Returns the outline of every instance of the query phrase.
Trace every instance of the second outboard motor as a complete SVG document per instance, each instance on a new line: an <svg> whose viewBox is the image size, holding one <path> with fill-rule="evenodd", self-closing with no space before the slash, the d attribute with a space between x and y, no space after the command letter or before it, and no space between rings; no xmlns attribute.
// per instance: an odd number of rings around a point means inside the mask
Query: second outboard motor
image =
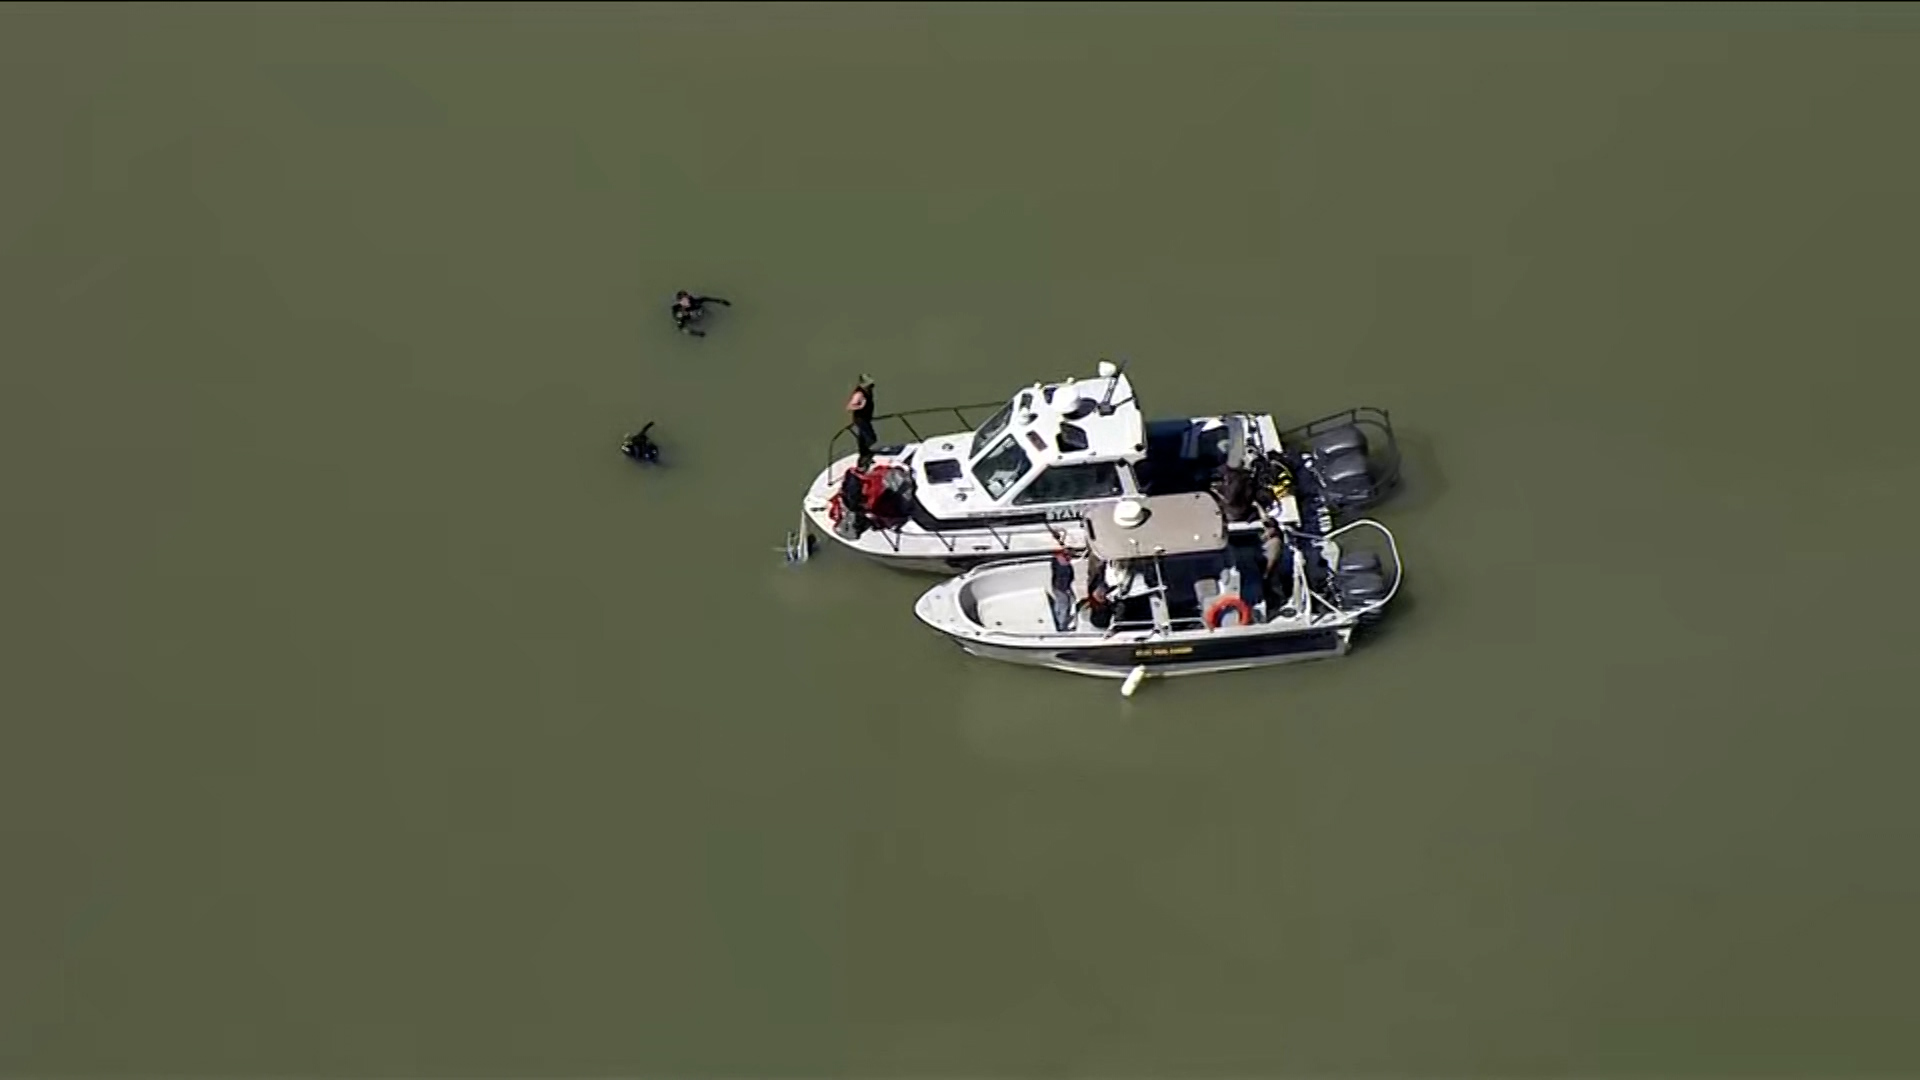
<svg viewBox="0 0 1920 1080"><path fill-rule="evenodd" d="M1337 574L1335 578L1337 600L1342 608L1360 607L1383 599L1389 594L1389 585L1380 573L1363 571Z"/></svg>
<svg viewBox="0 0 1920 1080"><path fill-rule="evenodd" d="M1315 436L1311 441L1310 445L1315 457L1323 461L1355 451L1365 456L1369 446L1364 434L1358 426L1349 424Z"/></svg>
<svg viewBox="0 0 1920 1080"><path fill-rule="evenodd" d="M1363 432L1356 426L1348 425L1315 437L1310 444L1314 469L1325 497L1336 506L1358 506L1370 501L1375 492L1367 455L1367 442Z"/></svg>
<svg viewBox="0 0 1920 1080"><path fill-rule="evenodd" d="M1379 556L1370 550L1343 553L1339 560L1337 571L1340 575L1368 574L1381 575L1381 565Z"/></svg>
<svg viewBox="0 0 1920 1080"><path fill-rule="evenodd" d="M1324 497L1336 507L1358 507L1370 502L1375 492L1373 480L1366 458L1358 452L1352 452L1319 464L1316 471Z"/></svg>

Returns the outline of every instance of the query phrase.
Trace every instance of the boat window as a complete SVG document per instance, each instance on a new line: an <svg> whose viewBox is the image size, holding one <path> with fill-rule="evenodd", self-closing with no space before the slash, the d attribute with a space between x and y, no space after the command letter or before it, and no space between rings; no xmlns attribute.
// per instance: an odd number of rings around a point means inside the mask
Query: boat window
<svg viewBox="0 0 1920 1080"><path fill-rule="evenodd" d="M1056 439L1056 447L1062 453L1075 453L1086 450L1090 444L1084 429L1071 423L1062 423Z"/></svg>
<svg viewBox="0 0 1920 1080"><path fill-rule="evenodd" d="M973 468L973 474L991 499L998 500L1030 471L1033 462L1011 435L1003 438L986 453Z"/></svg>
<svg viewBox="0 0 1920 1080"><path fill-rule="evenodd" d="M987 448L991 447L1010 422L1013 411L1013 403L1009 402L976 430L973 445L976 458L984 454Z"/></svg>
<svg viewBox="0 0 1920 1080"><path fill-rule="evenodd" d="M1046 470L1015 498L1014 502L1019 505L1046 504L1115 498L1123 494L1122 481L1117 466L1111 462L1078 465L1058 465Z"/></svg>

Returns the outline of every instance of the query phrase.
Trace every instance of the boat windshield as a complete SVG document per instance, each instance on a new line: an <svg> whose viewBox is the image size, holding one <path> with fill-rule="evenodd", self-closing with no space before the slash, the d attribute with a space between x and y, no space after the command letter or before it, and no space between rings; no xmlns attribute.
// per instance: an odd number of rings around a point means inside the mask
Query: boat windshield
<svg viewBox="0 0 1920 1080"><path fill-rule="evenodd" d="M1010 422L1015 402L1010 401L976 430L972 444L977 458L983 455L986 449L993 446L994 441L1002 434Z"/></svg>
<svg viewBox="0 0 1920 1080"><path fill-rule="evenodd" d="M973 468L973 475L992 500L998 500L1030 471L1032 463L1028 455L1012 436L1006 436L983 455Z"/></svg>

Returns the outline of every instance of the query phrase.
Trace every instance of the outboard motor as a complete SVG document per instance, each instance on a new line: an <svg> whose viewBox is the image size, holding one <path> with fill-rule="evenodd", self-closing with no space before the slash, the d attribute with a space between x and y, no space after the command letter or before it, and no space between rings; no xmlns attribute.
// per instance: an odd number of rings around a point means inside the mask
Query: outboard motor
<svg viewBox="0 0 1920 1080"><path fill-rule="evenodd" d="M1364 434L1357 425L1348 424L1316 436L1311 441L1311 447L1317 459L1326 460L1353 452L1366 453L1368 446Z"/></svg>
<svg viewBox="0 0 1920 1080"><path fill-rule="evenodd" d="M1335 574L1335 588L1337 601L1342 608L1354 608L1377 602L1385 598L1389 592L1389 586L1384 576L1376 571L1344 572Z"/></svg>
<svg viewBox="0 0 1920 1080"><path fill-rule="evenodd" d="M1381 564L1378 554L1370 551L1357 551L1342 554L1338 563L1338 573L1343 575L1356 574L1381 574Z"/></svg>
<svg viewBox="0 0 1920 1080"><path fill-rule="evenodd" d="M1333 576L1334 598L1340 607L1348 609L1366 606L1384 599L1391 591L1378 554L1371 551L1351 551L1340 554Z"/></svg>
<svg viewBox="0 0 1920 1080"><path fill-rule="evenodd" d="M1348 425L1315 437L1310 443L1312 464L1323 495L1329 503L1339 506L1355 506L1365 504L1374 496L1374 483L1368 463L1366 437L1358 426Z"/></svg>

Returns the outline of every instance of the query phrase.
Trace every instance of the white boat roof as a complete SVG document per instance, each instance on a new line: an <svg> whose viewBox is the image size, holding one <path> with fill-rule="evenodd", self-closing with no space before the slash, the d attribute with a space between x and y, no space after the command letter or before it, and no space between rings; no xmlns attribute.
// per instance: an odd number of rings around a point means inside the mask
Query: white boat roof
<svg viewBox="0 0 1920 1080"><path fill-rule="evenodd" d="M1225 516L1217 499L1209 492L1200 492L1125 500L1116 507L1105 507L1084 516L1086 537L1092 554L1106 562L1156 555L1168 556L1217 551L1227 547ZM1130 528L1122 526L1116 515L1130 503L1146 510L1144 521Z"/></svg>
<svg viewBox="0 0 1920 1080"><path fill-rule="evenodd" d="M1145 421L1128 378L1109 363L1103 363L1098 376L1080 381L1070 378L1053 384L1037 383L1016 393L1009 399L1013 410L1004 434L1013 434L1039 471L1054 465L1109 461L1135 462L1146 455ZM993 447L976 443L971 450L977 456Z"/></svg>

